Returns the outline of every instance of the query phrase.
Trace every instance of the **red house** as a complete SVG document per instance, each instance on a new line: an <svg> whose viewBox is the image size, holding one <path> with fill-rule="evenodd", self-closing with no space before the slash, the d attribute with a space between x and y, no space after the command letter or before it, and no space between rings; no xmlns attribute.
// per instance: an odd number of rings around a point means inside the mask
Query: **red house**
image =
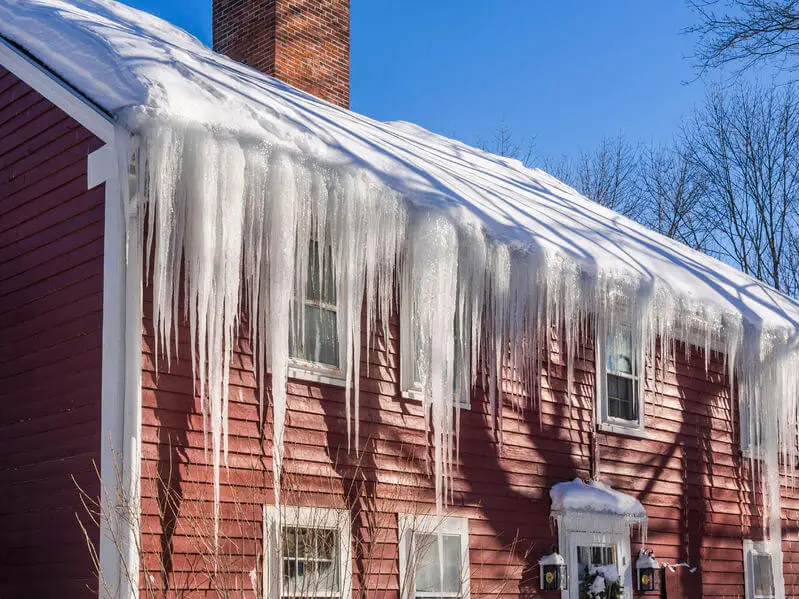
<svg viewBox="0 0 799 599"><path fill-rule="evenodd" d="M380 123L349 111L349 3L345 0L214 0L214 39L217 54L178 28L110 0L0 2L0 504L0 597L562 597L792 597L799 588L798 494L794 486L799 408L799 304L716 260L682 246L591 202L547 174L404 123Z"/></svg>

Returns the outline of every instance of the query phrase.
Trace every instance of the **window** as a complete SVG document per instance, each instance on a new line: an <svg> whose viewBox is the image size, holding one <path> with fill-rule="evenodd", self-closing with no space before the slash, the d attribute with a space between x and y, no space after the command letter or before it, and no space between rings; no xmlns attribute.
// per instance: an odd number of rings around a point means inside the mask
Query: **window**
<svg viewBox="0 0 799 599"><path fill-rule="evenodd" d="M739 393L738 398L740 443L741 453L748 458L762 459L765 454L766 450L764 446L766 441L763 437L763 431L759 430L759 426L757 420L751 421L751 406Z"/></svg>
<svg viewBox="0 0 799 599"><path fill-rule="evenodd" d="M399 515L400 544L400 583L402 599L428 598L435 599L451 597L458 598L469 598L469 565L468 520L463 518L436 516Z"/></svg>
<svg viewBox="0 0 799 599"><path fill-rule="evenodd" d="M278 509L268 505L264 514L266 545L264 572L264 597L273 597L305 599L319 597L342 598L351 596L351 537L349 513L345 510L309 507L282 507Z"/></svg>
<svg viewBox="0 0 799 599"><path fill-rule="evenodd" d="M606 430L620 430L624 433L634 429L643 430L643 400L640 387L639 371L642 360L637 358L630 330L625 328L618 328L606 335L605 345L597 344L597 395L600 401L597 412L598 423Z"/></svg>
<svg viewBox="0 0 799 599"><path fill-rule="evenodd" d="M416 346L416 340L411 329L412 318L410 314L409 300L402 298L400 310L400 376L401 390L403 397L418 401L422 401L422 391L420 371L421 364L417 357L419 353ZM471 381L463 379L465 374L462 364L464 352L460 346L459 339L457 317L456 320L454 334L455 341L453 382L454 386L453 393L459 393L458 403L462 409L471 409ZM464 391L460 394L457 388L459 382ZM465 353L468 357L468 349Z"/></svg>
<svg viewBox="0 0 799 599"><path fill-rule="evenodd" d="M308 373L331 376L340 379L342 370L340 362L339 342L337 324L337 306L336 283L332 265L332 248L328 245L322 257L317 243L313 241L309 244L308 269L304 287L304 294L297 294L292 305L292 315L289 342L289 354L291 358L291 375L300 378L309 378Z"/></svg>
<svg viewBox="0 0 799 599"><path fill-rule="evenodd" d="M774 572L775 560L767 542L756 542L749 540L744 540L744 564L746 595L747 599L771 599L776 597Z"/></svg>

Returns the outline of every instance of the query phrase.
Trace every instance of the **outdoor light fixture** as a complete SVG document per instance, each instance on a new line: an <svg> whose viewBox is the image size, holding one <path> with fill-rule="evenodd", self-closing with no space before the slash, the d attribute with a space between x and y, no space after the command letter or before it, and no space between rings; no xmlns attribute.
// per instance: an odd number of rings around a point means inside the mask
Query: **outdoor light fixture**
<svg viewBox="0 0 799 599"><path fill-rule="evenodd" d="M660 567L658 563L655 559L652 551L648 552L641 551L636 563L637 581L637 589L640 591L655 591L659 590L660 584Z"/></svg>
<svg viewBox="0 0 799 599"><path fill-rule="evenodd" d="M553 547L553 553L539 558L540 574L540 586L541 590L567 590L568 586L567 567L564 559Z"/></svg>

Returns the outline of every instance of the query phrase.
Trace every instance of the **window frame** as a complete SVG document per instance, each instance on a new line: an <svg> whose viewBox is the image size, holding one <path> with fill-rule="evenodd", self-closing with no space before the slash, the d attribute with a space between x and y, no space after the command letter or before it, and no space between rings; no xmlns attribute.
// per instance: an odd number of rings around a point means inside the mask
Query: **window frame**
<svg viewBox="0 0 799 599"><path fill-rule="evenodd" d="M757 451L753 450L751 438L751 412L749 403L744 401L739 393L737 396L738 399L737 403L739 427L739 444L740 452L742 456L749 459L762 460L764 457L765 449L761 443Z"/></svg>
<svg viewBox="0 0 799 599"><path fill-rule="evenodd" d="M745 595L746 599L775 599L778 597L784 597L784 593L780 594L778 586L783 577L777 575L777 569L781 567L781 560L775 556L769 542L765 541L754 541L750 539L744 539L743 544L744 575L745 581ZM773 595L755 595L754 567L753 560L754 555L767 556L770 560L772 573Z"/></svg>
<svg viewBox="0 0 799 599"><path fill-rule="evenodd" d="M646 437L645 420L645 392L643 383L644 377L644 356L636 354L635 348L633 343L631 326L625 325L618 325L610 329L601 328L595 336L594 350L596 379L595 384L595 390L596 404L595 409L597 426L599 430L629 436ZM637 421L627 420L609 415L608 375L624 378L632 381L634 400L637 405ZM632 374L607 369L607 355L610 336L620 330L625 331L630 335L631 343L631 352L630 359L634 369Z"/></svg>
<svg viewBox="0 0 799 599"><path fill-rule="evenodd" d="M462 599L470 599L470 555L468 518L451 515L420 514L398 514L399 550L399 576L401 599L416 599L414 574L408 570L414 565L414 534L421 534L437 535L437 543L441 543L441 535L456 535L460 537L462 550L461 563L462 585L459 594L430 593L430 596L446 596ZM418 599L423 599L429 595L423 595Z"/></svg>
<svg viewBox="0 0 799 599"><path fill-rule="evenodd" d="M291 599L295 595L284 595L281 534L283 525L301 528L312 528L337 531L339 536L339 593L318 594L317 597L348 599L352 594L352 551L351 516L348 510L319 507L301 506L284 506L264 505L263 510L263 535L264 543L262 581L262 599Z"/></svg>
<svg viewBox="0 0 799 599"><path fill-rule="evenodd" d="M577 550L578 546L609 545L615 548L618 572L624 583L623 599L633 599L633 574L634 567L631 551L631 523L620 516L593 512L569 512L565 513L553 514L557 523L559 551L566 561L570 589L561 591L561 599L571 599L579 590L578 579L579 575ZM646 524L645 520L638 525Z"/></svg>
<svg viewBox="0 0 799 599"><path fill-rule="evenodd" d="M423 402L423 391L419 382L413 380L413 366L414 354L411 345L410 323L411 317L409 311L409 299L401 295L399 308L400 314L400 393L403 398L419 402ZM470 390L467 401L463 401L463 397L457 398L455 403L460 405L461 410L471 410L472 395ZM455 370L460 371L459 364L455 364Z"/></svg>
<svg viewBox="0 0 799 599"><path fill-rule="evenodd" d="M347 358L346 352L341 352L341 339L338 339L339 355L339 365L337 366L306 360L291 355L289 350L288 369L288 378L339 386L346 386ZM310 307L333 312L337 317L341 302L337 292L335 305L321 299L317 300L304 297L300 303L295 292L290 301L298 305L302 303L303 310ZM312 268L311 251L309 248L309 254L308 269ZM294 323L290 323L289 335L292 335ZM320 264L320 288L323 275ZM333 249L330 244L326 244L327 248ZM316 243L315 239L311 239L312 244Z"/></svg>

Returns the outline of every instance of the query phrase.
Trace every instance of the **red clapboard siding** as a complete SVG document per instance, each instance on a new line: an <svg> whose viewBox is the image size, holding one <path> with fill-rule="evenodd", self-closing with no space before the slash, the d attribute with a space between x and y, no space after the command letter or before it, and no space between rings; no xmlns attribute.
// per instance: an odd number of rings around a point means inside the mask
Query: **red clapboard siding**
<svg viewBox="0 0 799 599"><path fill-rule="evenodd" d="M752 498L748 461L741 458L737 445L737 415L731 406L723 362L714 357L707 374L698 349L689 361L679 349L663 381L658 373L659 394L648 392L645 409L646 439L599 433L593 450L593 348L586 347L578 363L573 394L569 401L562 357L554 350L547 373L547 359L540 362L543 391L540 406L514 409L514 400L528 401L526 397L505 397L502 451L492 430L484 392L476 390L470 410L461 412L460 461L453 479L452 512L469 518L472 597L538 597L538 558L558 541L549 517L549 489L554 483L590 475L594 450L603 481L642 500L650 517L649 544L663 562L702 564L697 575L680 574L684 588L700 589L705 597L744 597L742 538L759 535L760 523ZM260 546L261 502L272 504L271 411L267 409L265 427L258 426L257 388L246 336L242 335L231 363L229 467L222 472L220 533L231 549L216 563L224 574L214 582L197 582L199 538L209 533L212 495L210 459L204 448L203 419L192 377L187 329L180 330L179 358L168 367L163 357L155 374L150 302L145 301L143 372L142 528L148 573L141 576L142 589L193 589L199 596L220 586L250 589L247 572L254 567ZM379 335L371 344L369 369L362 363L360 410L360 455L347 452L344 389L292 379L289 384L283 504L345 507L345 495L354 513L353 537L367 555L353 560L354 596L399 598L397 513L434 510L429 443L419 404L401 397L398 385L399 326L392 321L388 340ZM788 597L799 591L799 493L784 487L785 568ZM181 499L165 511L166 494L159 478ZM506 391L514 388L513 381L505 380Z"/></svg>
<svg viewBox="0 0 799 599"><path fill-rule="evenodd" d="M99 460L100 432L104 187L87 190L87 155L102 145L90 132L9 72L0 68L0 291L0 523L0 597L96 597L97 582L86 541L75 517L81 515L96 546L98 531L89 524L72 477L90 496L99 496L99 486L92 463Z"/></svg>

